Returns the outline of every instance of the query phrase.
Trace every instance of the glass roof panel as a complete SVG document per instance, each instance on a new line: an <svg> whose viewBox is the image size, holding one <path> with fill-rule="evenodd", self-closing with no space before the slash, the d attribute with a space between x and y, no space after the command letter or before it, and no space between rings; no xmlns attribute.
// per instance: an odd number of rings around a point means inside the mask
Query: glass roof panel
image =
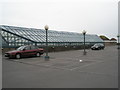
<svg viewBox="0 0 120 90"><path fill-rule="evenodd" d="M41 29L27 28L22 27L8 26L4 25L0 25L0 29L1 28L5 30L10 31L12 33L13 33L17 34L21 36L37 42L45 42L46 40L45 41L46 34L45 30ZM48 30L48 41L51 42L83 42L84 36L83 38L83 34L71 32L58 31ZM97 36L98 35L87 34L86 35L86 42L102 42L104 41Z"/></svg>

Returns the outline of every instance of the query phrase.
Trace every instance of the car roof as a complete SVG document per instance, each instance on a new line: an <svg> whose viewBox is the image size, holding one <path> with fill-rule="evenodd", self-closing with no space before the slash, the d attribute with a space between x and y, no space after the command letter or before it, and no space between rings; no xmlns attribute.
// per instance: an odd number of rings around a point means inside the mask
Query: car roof
<svg viewBox="0 0 120 90"><path fill-rule="evenodd" d="M102 43L97 43L100 44L104 44Z"/></svg>

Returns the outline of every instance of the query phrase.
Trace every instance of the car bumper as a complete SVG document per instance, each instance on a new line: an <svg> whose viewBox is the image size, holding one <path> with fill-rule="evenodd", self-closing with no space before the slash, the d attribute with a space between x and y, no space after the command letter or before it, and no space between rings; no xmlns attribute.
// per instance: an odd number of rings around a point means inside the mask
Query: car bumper
<svg viewBox="0 0 120 90"><path fill-rule="evenodd" d="M14 55L12 55L8 53L4 53L6 54L3 56L13 58L16 56Z"/></svg>
<svg viewBox="0 0 120 90"><path fill-rule="evenodd" d="M11 55L7 53L6 52L4 56L7 57L9 57Z"/></svg>

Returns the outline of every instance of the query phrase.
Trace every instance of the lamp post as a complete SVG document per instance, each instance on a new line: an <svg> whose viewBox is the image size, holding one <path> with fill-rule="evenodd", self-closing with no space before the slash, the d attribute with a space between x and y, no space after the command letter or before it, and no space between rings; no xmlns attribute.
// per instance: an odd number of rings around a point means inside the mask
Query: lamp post
<svg viewBox="0 0 120 90"><path fill-rule="evenodd" d="M49 28L47 24L44 28L45 28L46 32L46 54L45 59L49 60L47 59L49 59L48 52L48 30Z"/></svg>
<svg viewBox="0 0 120 90"><path fill-rule="evenodd" d="M86 31L84 29L83 32L82 31L84 38L84 50L83 55L86 55L85 46L85 39Z"/></svg>
<svg viewBox="0 0 120 90"><path fill-rule="evenodd" d="M119 39L120 35L117 35L118 41L118 49L120 49L119 44Z"/></svg>

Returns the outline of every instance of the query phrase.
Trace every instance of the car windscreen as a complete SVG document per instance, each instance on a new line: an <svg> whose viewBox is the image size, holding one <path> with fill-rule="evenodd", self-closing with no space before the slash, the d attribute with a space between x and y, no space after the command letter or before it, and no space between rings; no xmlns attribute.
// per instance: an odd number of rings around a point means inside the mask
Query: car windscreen
<svg viewBox="0 0 120 90"><path fill-rule="evenodd" d="M96 43L98 44L94 44L94 46L105 46L101 43Z"/></svg>
<svg viewBox="0 0 120 90"><path fill-rule="evenodd" d="M100 44L94 44L94 46L98 46Z"/></svg>
<svg viewBox="0 0 120 90"><path fill-rule="evenodd" d="M16 49L19 51L20 51L24 49L25 47L26 46L22 46Z"/></svg>

